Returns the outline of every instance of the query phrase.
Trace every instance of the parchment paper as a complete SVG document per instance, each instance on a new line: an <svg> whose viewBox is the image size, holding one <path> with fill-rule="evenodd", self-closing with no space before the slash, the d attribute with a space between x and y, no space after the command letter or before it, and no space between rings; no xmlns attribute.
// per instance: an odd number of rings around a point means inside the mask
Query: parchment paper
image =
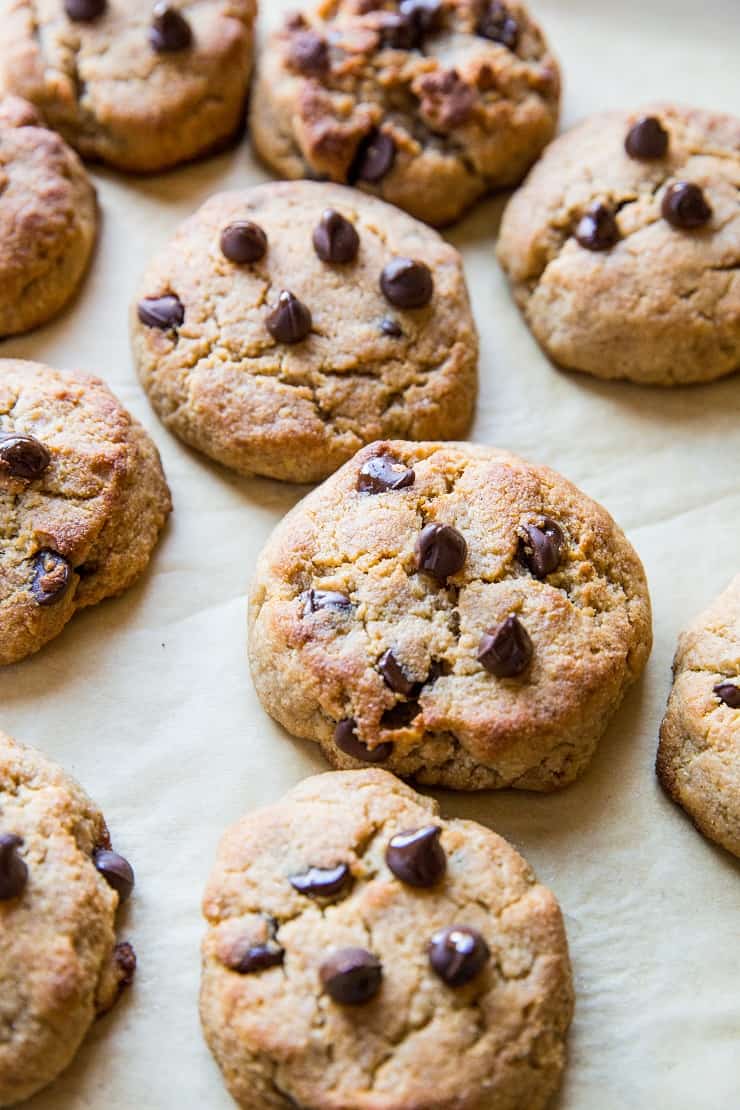
<svg viewBox="0 0 740 1110"><path fill-rule="evenodd" d="M181 446L156 421L131 369L127 333L127 305L150 254L209 193L266 179L245 144L220 158L166 176L141 180L95 170L105 220L97 256L81 297L58 323L27 337L0 345L0 353L100 373L151 431L161 449L176 510L149 574L127 595L76 617L62 636L37 656L0 673L0 727L47 752L77 776L105 811L117 846L135 864L138 887L122 922L140 957L137 982L113 1014L97 1024L70 1071L29 1105L35 1110L222 1110L232 1105L201 1036L197 1014L201 893L223 828L245 811L275 799L302 777L327 768L312 745L291 740L265 716L252 690L245 654L245 592L258 551L272 528L305 489L234 477ZM655 610L656 647L644 679L618 714L586 778L558 796L440 793L444 813L480 819L514 842L558 895L564 910L575 969L577 1010L560 1110L730 1110L740 1104L740 867L709 844L662 795L652 772L658 729L670 683L670 663L678 631L740 568L740 377L707 387L668 392L601 382L555 371L542 356L511 302L493 254L501 199L485 203L448 234L462 250L482 339L480 404L474 437L554 466L607 506L629 534L646 564ZM590 111L668 98L740 114L740 9L737 0L531 0L565 68L565 127ZM262 0L264 22L276 20L287 4Z"/></svg>

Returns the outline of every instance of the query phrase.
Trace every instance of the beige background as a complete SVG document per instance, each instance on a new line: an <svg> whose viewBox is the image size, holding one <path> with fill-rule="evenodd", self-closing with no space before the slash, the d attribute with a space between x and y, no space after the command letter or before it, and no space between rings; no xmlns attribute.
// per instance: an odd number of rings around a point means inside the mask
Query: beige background
<svg viewBox="0 0 740 1110"><path fill-rule="evenodd" d="M107 813L117 846L137 867L137 891L123 922L141 961L136 985L116 1012L97 1025L70 1072L30 1105L36 1110L164 1110L169 1107L220 1110L232 1106L201 1038L196 1011L201 892L221 830L244 811L275 798L302 777L326 767L311 746L289 740L262 712L251 687L244 654L245 592L257 552L270 530L303 491L267 481L239 480L183 448L157 424L134 377L128 352L126 307L149 255L193 208L216 189L257 183L266 177L244 145L226 156L161 178L134 180L96 171L105 220L97 258L80 300L61 321L31 336L0 345L0 353L100 373L152 431L162 451L177 510L148 577L124 597L81 615L41 655L0 673L0 726L36 745L74 772ZM474 306L482 332L481 399L474 437L553 465L606 505L629 534L646 563L656 613L656 647L648 671L611 728L587 778L557 797L440 794L446 814L478 817L515 842L562 901L572 948L578 999L566 1084L557 1110L730 1110L740 1099L740 874L734 861L705 842L659 792L653 773L657 731L668 688L670 662L678 629L740 569L740 379L669 394L555 372L540 353L512 305L493 253L502 202L485 203L449 234L464 252ZM564 125L595 109L668 97L740 114L740 9L736 0L532 0L566 72ZM284 3L263 0L266 19L276 19Z"/></svg>

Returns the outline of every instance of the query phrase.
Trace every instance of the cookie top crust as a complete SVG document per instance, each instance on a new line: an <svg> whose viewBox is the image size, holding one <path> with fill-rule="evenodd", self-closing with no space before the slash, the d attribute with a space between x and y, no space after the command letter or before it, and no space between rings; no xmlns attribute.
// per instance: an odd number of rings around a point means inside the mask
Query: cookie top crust
<svg viewBox="0 0 740 1110"><path fill-rule="evenodd" d="M476 398L478 342L459 253L428 227L376 199L339 186L296 181L212 196L182 227L144 275L132 314L133 350L141 380L163 422L183 440L234 470L299 482L320 481L345 461L363 444L384 434L416 439L462 437L469 427Z"/></svg>
<svg viewBox="0 0 740 1110"><path fill-rule="evenodd" d="M250 657L256 690L267 710L295 735L318 740L330 760L342 768L375 761L397 773L462 789L514 786L547 790L564 785L582 772L626 688L641 673L651 646L650 604L644 572L638 556L607 512L555 472L499 450L467 444L381 442L369 446L292 510L272 535L259 560L251 593Z"/></svg>
<svg viewBox="0 0 740 1110"><path fill-rule="evenodd" d="M560 72L542 33L522 2L491 0L378 0L326 0L290 18L272 35L260 59L253 97L250 126L253 140L263 159L285 177L320 177L368 190L437 226L453 221L489 189L517 184L556 130L560 93Z"/></svg>
<svg viewBox="0 0 740 1110"><path fill-rule="evenodd" d="M141 172L159 171L204 153L228 140L240 124L251 65L253 28L256 11L255 0L205 0L154 4L152 0L0 0L0 85L36 104L49 124L86 158L102 161L120 169Z"/></svg>
<svg viewBox="0 0 740 1110"><path fill-rule="evenodd" d="M556 140L506 207L497 253L530 326L547 354L559 365L605 378L624 378L648 384L669 385L710 381L737 370L740 365L740 119L668 104L657 104L633 113L613 112L594 116Z"/></svg>
<svg viewBox="0 0 740 1110"><path fill-rule="evenodd" d="M59 633L76 610L123 591L145 568L172 505L155 445L99 379L23 361L1 360L0 365L0 532L4 538L0 553L0 664L12 663L33 652Z"/></svg>
<svg viewBox="0 0 740 1110"><path fill-rule="evenodd" d="M208 930L204 940L201 1015L206 1036L237 1102L245 1108L309 1106L319 1110L353 1106L357 1110L476 1110L521 1106L541 1110L558 1086L565 1058L564 1040L572 1012L571 975L561 914L552 893L538 883L525 861L501 838L475 822L440 820L436 805L382 770L367 770L315 776L303 782L278 803L248 815L225 834L203 901ZM327 892L306 885L305 876L344 869L344 885ZM433 841L435 865L424 867ZM272 963L256 953L273 952Z"/></svg>

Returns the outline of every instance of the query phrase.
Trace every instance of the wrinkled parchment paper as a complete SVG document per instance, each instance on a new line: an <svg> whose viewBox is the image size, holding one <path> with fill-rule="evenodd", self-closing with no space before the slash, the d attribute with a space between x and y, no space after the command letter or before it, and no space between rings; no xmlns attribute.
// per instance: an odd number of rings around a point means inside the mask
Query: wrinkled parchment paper
<svg viewBox="0 0 740 1110"><path fill-rule="evenodd" d="M177 508L148 576L125 596L76 617L62 636L36 657L0 672L0 728L41 748L77 776L106 812L116 846L136 865L137 890L121 921L140 958L137 982L114 1013L97 1024L69 1072L30 1104L34 1110L225 1110L232 1104L201 1037L197 1013L201 894L222 829L245 811L275 799L304 776L327 768L312 745L291 740L262 712L251 687L245 655L245 592L258 551L274 525L304 491L269 481L238 479L181 446L156 421L132 371L127 336L127 305L150 254L210 192L265 180L246 143L220 158L162 177L140 180L95 170L103 211L102 236L93 268L79 300L60 321L30 336L0 344L0 353L99 373L152 432L161 450ZM515 843L562 901L572 951L578 997L567 1076L557 1110L731 1110L740 1104L740 867L696 834L688 820L663 797L652 774L658 728L670 682L670 663L678 631L740 568L740 377L707 387L665 392L568 375L551 369L517 314L493 255L502 200L484 203L448 234L462 250L482 339L481 397L474 437L554 466L603 503L626 529L646 564L655 608L656 648L643 681L627 698L585 779L558 796L439 793L445 814L481 819ZM740 7L737 0L531 0L566 71L564 126L595 110L668 98L740 114ZM264 23L276 20L287 4L262 0Z"/></svg>

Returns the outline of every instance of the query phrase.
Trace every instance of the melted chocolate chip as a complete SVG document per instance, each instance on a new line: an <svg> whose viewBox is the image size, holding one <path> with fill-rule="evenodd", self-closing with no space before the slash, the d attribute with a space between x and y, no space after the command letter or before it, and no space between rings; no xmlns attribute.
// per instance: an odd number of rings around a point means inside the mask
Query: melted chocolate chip
<svg viewBox="0 0 740 1110"><path fill-rule="evenodd" d="M500 678L516 677L524 672L530 664L533 654L533 644L524 626L515 615L511 615L497 627L485 633L481 638L477 655L478 660L489 673Z"/></svg>
<svg viewBox="0 0 740 1110"><path fill-rule="evenodd" d="M712 216L712 208L708 203L702 190L698 185L688 182L678 182L671 185L666 191L664 195L661 208L663 216L671 226L683 230L690 230L702 227L708 223Z"/></svg>
<svg viewBox="0 0 740 1110"><path fill-rule="evenodd" d="M93 856L93 861L96 868L109 885L118 893L121 905L128 900L133 890L135 878L133 869L127 860L114 851L107 849L98 849Z"/></svg>
<svg viewBox="0 0 740 1110"><path fill-rule="evenodd" d="M312 326L312 317L309 308L290 292L285 290L280 293L277 306L267 317L266 325L271 335L279 342L286 344L295 344L305 339L310 333Z"/></svg>
<svg viewBox="0 0 740 1110"><path fill-rule="evenodd" d="M734 709L740 708L740 685L730 682L722 682L713 687L713 691L721 701L727 706Z"/></svg>
<svg viewBox="0 0 740 1110"><path fill-rule="evenodd" d="M370 749L357 735L356 730L357 726L355 720L350 717L337 723L334 739L338 749L351 757L360 761L373 764L384 762L391 756L393 749L393 744L389 742L381 743Z"/></svg>
<svg viewBox="0 0 740 1110"><path fill-rule="evenodd" d="M400 702L384 712L381 717L380 726L383 730L394 731L410 727L422 711L418 701L411 701L407 702Z"/></svg>
<svg viewBox="0 0 740 1110"><path fill-rule="evenodd" d="M366 461L361 468L357 483L358 491L375 495L389 491L395 491L413 486L415 479L415 471L391 455L377 455Z"/></svg>
<svg viewBox="0 0 740 1110"><path fill-rule="evenodd" d="M408 677L390 648L383 655L378 662L377 669L390 689L406 697L410 696L416 690L416 683Z"/></svg>
<svg viewBox="0 0 740 1110"><path fill-rule="evenodd" d="M343 863L331 868L310 867L307 871L289 877L289 881L295 890L308 897L323 898L333 898L342 892L351 881L352 877L348 866Z"/></svg>
<svg viewBox="0 0 740 1110"><path fill-rule="evenodd" d="M69 563L61 554L49 549L44 549L35 556L33 563L34 570L31 585L31 591L38 605L43 606L49 606L61 600L71 583L72 577L72 569Z"/></svg>
<svg viewBox="0 0 740 1110"><path fill-rule="evenodd" d="M301 595L304 605L303 613L304 617L321 610L327 610L342 613L347 613L352 609L352 604L348 596L339 592L326 590L310 589Z"/></svg>
<svg viewBox="0 0 740 1110"><path fill-rule="evenodd" d="M336 1002L347 1005L359 1005L370 1001L379 991L382 979L382 967L380 961L368 951L358 948L347 948L333 952L321 965L319 975L322 987Z"/></svg>
<svg viewBox="0 0 740 1110"><path fill-rule="evenodd" d="M399 338L403 336L403 330L400 324L391 317L387 316L380 321L380 330L387 336L395 338Z"/></svg>
<svg viewBox="0 0 740 1110"><path fill-rule="evenodd" d="M537 578L542 580L559 568L564 540L563 533L559 526L549 518L544 518L540 525L529 525L524 528L527 538L522 538L519 543L518 560Z"/></svg>
<svg viewBox="0 0 740 1110"><path fill-rule="evenodd" d="M7 901L18 897L26 887L28 879L28 867L17 851L23 842L22 838L14 834L0 834L0 901Z"/></svg>
<svg viewBox="0 0 740 1110"><path fill-rule="evenodd" d="M429 948L429 957L431 966L435 973L450 987L459 987L465 985L478 975L490 957L490 950L484 939L476 929L464 926L452 926L440 930L433 935Z"/></svg>
<svg viewBox="0 0 740 1110"><path fill-rule="evenodd" d="M467 544L463 536L453 527L437 523L432 523L425 526L420 533L416 545L416 557L418 569L435 577L443 585L449 577L459 572L464 565L467 555Z"/></svg>
<svg viewBox="0 0 740 1110"><path fill-rule="evenodd" d="M6 471L11 477L29 481L35 480L41 477L50 464L51 456L46 447L34 437L20 434L6 434L0 433L0 476Z"/></svg>
<svg viewBox="0 0 740 1110"><path fill-rule="evenodd" d="M101 16L107 7L107 0L65 0L64 5L65 11L67 15L72 21L79 22L90 22L95 20Z"/></svg>
<svg viewBox="0 0 740 1110"><path fill-rule="evenodd" d="M237 946L228 962L229 969L241 974L253 974L274 967L282 965L285 957L284 949L274 940L268 940L267 942L246 947Z"/></svg>
<svg viewBox="0 0 740 1110"><path fill-rule="evenodd" d="M235 221L224 228L220 240L220 245L222 252L227 259L238 264L249 264L261 260L267 252L268 241L264 230L258 225L249 221Z"/></svg>
<svg viewBox="0 0 740 1110"><path fill-rule="evenodd" d="M330 67L330 53L328 43L322 36L311 30L299 30L292 38L289 49L289 61L294 68L305 75L320 75L326 73Z"/></svg>
<svg viewBox="0 0 740 1110"><path fill-rule="evenodd" d="M601 202L595 202L581 218L576 229L575 236L580 245L586 249L597 252L611 249L621 239L615 216L612 210Z"/></svg>
<svg viewBox="0 0 740 1110"><path fill-rule="evenodd" d="M395 306L406 309L425 307L431 301L434 291L434 283L431 271L426 264L406 258L394 258L383 270L380 281L381 290L388 301Z"/></svg>
<svg viewBox="0 0 740 1110"><path fill-rule="evenodd" d="M328 263L341 264L348 263L356 259L359 249L359 236L353 224L347 219L334 209L327 209L323 214L320 222L314 231L312 240L316 253L321 260Z"/></svg>
<svg viewBox="0 0 740 1110"><path fill-rule="evenodd" d="M159 53L175 52L185 49L191 45L193 36L191 28L188 22L178 9L165 2L159 2L154 5L152 23L149 34L149 42L153 50Z"/></svg>
<svg viewBox="0 0 740 1110"><path fill-rule="evenodd" d="M379 129L375 129L364 138L359 145L348 173L348 180L351 185L360 180L376 184L392 169L396 155L396 148L392 137Z"/></svg>
<svg viewBox="0 0 740 1110"><path fill-rule="evenodd" d="M177 328L184 322L185 310L179 298L175 295L168 294L157 298L146 298L139 302L137 311L139 320L146 326L166 330Z"/></svg>
<svg viewBox="0 0 740 1110"><path fill-rule="evenodd" d="M476 31L478 35L506 46L510 50L515 50L518 44L520 35L520 28L517 20L512 17L505 5L497 0L491 0L485 7L483 13L479 18L476 25Z"/></svg>
<svg viewBox="0 0 740 1110"><path fill-rule="evenodd" d="M390 841L385 856L388 867L402 882L415 887L426 888L433 886L444 876L446 869L446 855L440 843L441 829L433 824L419 829L406 831L396 834Z"/></svg>
<svg viewBox="0 0 740 1110"><path fill-rule="evenodd" d="M631 158L639 160L654 160L664 158L667 152L670 136L657 117L651 116L644 116L637 120L628 132L625 142L625 148L627 153Z"/></svg>
<svg viewBox="0 0 740 1110"><path fill-rule="evenodd" d="M118 971L118 986L120 990L129 987L132 983L135 975L137 964L137 960L135 952L132 945L128 942L120 942L115 946L113 955Z"/></svg>

